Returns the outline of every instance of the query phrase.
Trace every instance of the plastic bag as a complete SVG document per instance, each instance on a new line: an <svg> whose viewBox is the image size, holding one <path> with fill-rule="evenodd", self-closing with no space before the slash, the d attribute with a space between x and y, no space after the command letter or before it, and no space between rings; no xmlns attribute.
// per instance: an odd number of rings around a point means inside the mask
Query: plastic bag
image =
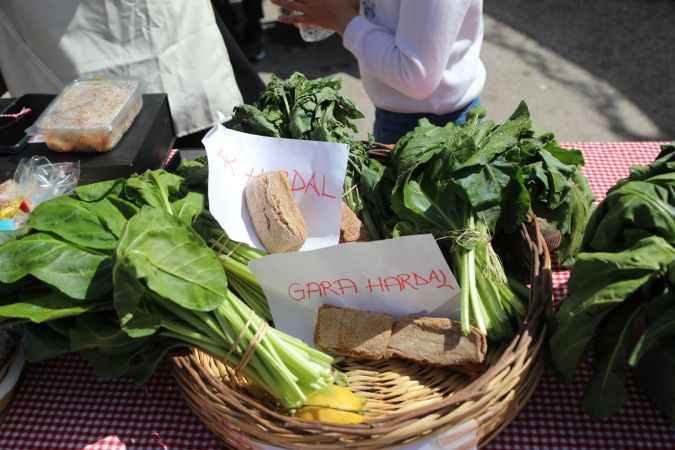
<svg viewBox="0 0 675 450"><path fill-rule="evenodd" d="M13 232L19 230L25 223L31 211L39 204L58 196L71 194L77 186L79 180L80 170L79 162L52 163L45 157L34 156L29 159L22 159L14 173L14 178L6 181L0 185L0 232L0 244L14 236Z"/></svg>

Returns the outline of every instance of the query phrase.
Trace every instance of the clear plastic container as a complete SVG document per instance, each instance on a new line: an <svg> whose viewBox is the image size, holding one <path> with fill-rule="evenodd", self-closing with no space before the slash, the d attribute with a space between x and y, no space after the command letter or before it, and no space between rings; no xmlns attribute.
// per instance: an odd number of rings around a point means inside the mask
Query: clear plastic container
<svg viewBox="0 0 675 450"><path fill-rule="evenodd" d="M131 125L142 108L141 83L135 80L90 79L92 80L77 80L67 86L45 111L33 126L27 130L28 134L40 136L51 150L61 152L83 151L88 152L104 152L112 150Z"/></svg>
<svg viewBox="0 0 675 450"><path fill-rule="evenodd" d="M301 24L298 26L300 34L302 38L305 42L318 42L326 39L334 34L334 31L332 30L320 27ZM281 13L284 15L302 15L302 13L291 11L285 8L281 8Z"/></svg>
<svg viewBox="0 0 675 450"><path fill-rule="evenodd" d="M302 39L307 42L316 42L324 40L330 37L334 34L333 30L315 26L310 26L300 25L299 28Z"/></svg>

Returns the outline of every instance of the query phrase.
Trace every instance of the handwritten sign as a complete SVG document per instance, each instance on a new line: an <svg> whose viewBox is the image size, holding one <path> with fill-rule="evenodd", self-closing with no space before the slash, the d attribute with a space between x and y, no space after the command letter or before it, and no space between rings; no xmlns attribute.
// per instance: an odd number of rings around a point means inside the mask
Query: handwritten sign
<svg viewBox="0 0 675 450"><path fill-rule="evenodd" d="M265 137L242 133L217 125L203 139L209 162L209 204L211 212L230 238L263 249L250 219L244 198L244 189L250 179L264 172L281 170L287 174L293 194L307 225L308 237L301 251L312 250L335 245L339 242L340 206L349 150L347 145L341 144Z"/></svg>
<svg viewBox="0 0 675 450"><path fill-rule="evenodd" d="M345 244L308 252L270 255L250 263L249 266L260 283L269 302L276 327L313 345L313 335L319 307L326 304L389 314L398 317L413 314L460 319L458 296L460 289L432 235L418 235L374 242Z"/></svg>

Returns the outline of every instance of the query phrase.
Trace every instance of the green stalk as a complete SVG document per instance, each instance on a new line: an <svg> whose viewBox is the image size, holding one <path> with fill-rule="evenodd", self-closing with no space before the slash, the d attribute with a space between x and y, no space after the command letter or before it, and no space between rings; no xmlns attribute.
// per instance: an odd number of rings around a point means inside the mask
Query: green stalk
<svg viewBox="0 0 675 450"><path fill-rule="evenodd" d="M172 301L163 299L160 304L165 309L170 312L170 314L174 315L185 322L191 325L197 330L217 342L222 339L222 330L215 330L210 327L197 316L193 311L187 310L172 302Z"/></svg>
<svg viewBox="0 0 675 450"><path fill-rule="evenodd" d="M236 276L254 285L258 285L259 284L257 280L249 268L245 265L237 261L231 257L226 255L220 255L219 257L223 265L227 272L230 272Z"/></svg>
<svg viewBox="0 0 675 450"><path fill-rule="evenodd" d="M475 249L471 249L468 253L467 258L468 286L470 301L474 317L474 321L480 332L487 335L488 333L482 300L478 292L476 284L475 252Z"/></svg>
<svg viewBox="0 0 675 450"><path fill-rule="evenodd" d="M461 316L462 330L465 335L469 334L471 330L471 311L469 283L468 262L468 251L457 247L457 252L460 254L456 256L456 262L455 266L460 278L459 282L461 287L460 298L460 312Z"/></svg>
<svg viewBox="0 0 675 450"><path fill-rule="evenodd" d="M230 276L228 280L231 286L246 304L253 309L256 313L270 323L272 318L267 301L261 289L254 287L234 276Z"/></svg>

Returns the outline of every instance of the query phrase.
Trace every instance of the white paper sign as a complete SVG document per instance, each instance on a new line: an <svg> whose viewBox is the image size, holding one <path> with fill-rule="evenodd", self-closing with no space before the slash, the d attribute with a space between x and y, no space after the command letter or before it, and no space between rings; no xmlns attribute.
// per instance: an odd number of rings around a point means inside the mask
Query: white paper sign
<svg viewBox="0 0 675 450"><path fill-rule="evenodd" d="M210 211L231 239L264 249L258 238L247 211L244 196L244 188L252 177L267 171L283 171L287 172L293 195L307 225L308 237L301 251L317 249L335 245L339 242L340 208L349 150L348 145L342 144L264 137L239 132L217 125L203 139L209 162L209 199Z"/></svg>
<svg viewBox="0 0 675 450"><path fill-rule="evenodd" d="M346 244L309 252L270 255L249 263L249 266L260 283L269 302L276 327L312 345L315 324L319 307L324 304L364 310L372 312L389 314L397 318L412 314L460 319L458 296L460 289L432 235L418 235L372 242Z"/></svg>

